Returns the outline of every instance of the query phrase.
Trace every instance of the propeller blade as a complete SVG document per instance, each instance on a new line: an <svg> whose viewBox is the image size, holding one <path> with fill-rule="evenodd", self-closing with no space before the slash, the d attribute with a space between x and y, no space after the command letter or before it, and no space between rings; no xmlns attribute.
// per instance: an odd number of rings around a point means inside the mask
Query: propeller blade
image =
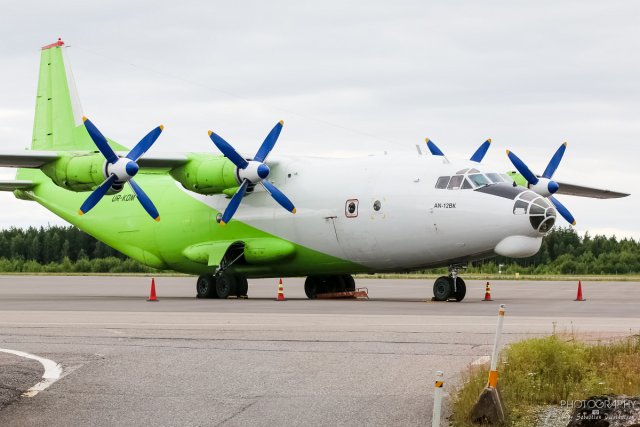
<svg viewBox="0 0 640 427"><path fill-rule="evenodd" d="M244 169L247 167L248 163L241 155L237 153L233 147L221 137L213 132L209 130L209 137L217 147L223 154L226 157L240 169Z"/></svg>
<svg viewBox="0 0 640 427"><path fill-rule="evenodd" d="M292 202L278 189L272 184L268 180L264 180L260 182L268 193L269 192L276 202L280 204L284 208L289 211L295 214L296 213L296 209Z"/></svg>
<svg viewBox="0 0 640 427"><path fill-rule="evenodd" d="M131 160L136 161L153 145L160 135L165 126L161 125L151 131L143 138L139 141L136 145L125 157Z"/></svg>
<svg viewBox="0 0 640 427"><path fill-rule="evenodd" d="M150 199L138 184L133 180L135 179L131 179L127 182L129 182L140 203L148 214L156 221L160 222L160 217L158 212L156 208Z"/></svg>
<svg viewBox="0 0 640 427"><path fill-rule="evenodd" d="M428 147L432 155L437 156L444 156L444 153L428 138L425 139L425 140Z"/></svg>
<svg viewBox="0 0 640 427"><path fill-rule="evenodd" d="M549 198L553 204L556 208L556 209L564 219L572 225L576 226L576 222L574 218L567 208L554 197L550 196Z"/></svg>
<svg viewBox="0 0 640 427"><path fill-rule="evenodd" d="M523 161L516 156L513 152L507 150L506 152L508 156L512 163L521 175L523 175L527 182L533 185L537 184L539 180L530 170Z"/></svg>
<svg viewBox="0 0 640 427"><path fill-rule="evenodd" d="M105 158L108 162L112 164L116 162L119 158L108 144L107 140L87 117L83 117L83 120L85 127L87 130L94 143Z"/></svg>
<svg viewBox="0 0 640 427"><path fill-rule="evenodd" d="M283 127L284 122L282 120L277 123L267 136L257 152L253 160L261 162L265 161L270 152L273 148L278 138Z"/></svg>
<svg viewBox="0 0 640 427"><path fill-rule="evenodd" d="M558 149L550 161L542 175L542 176L546 178L551 179L562 159L568 143L564 142Z"/></svg>
<svg viewBox="0 0 640 427"><path fill-rule="evenodd" d="M112 175L104 181L101 185L92 192L79 209L78 214L82 215L86 213L94 207L102 198L108 191L116 180L117 179L116 175Z"/></svg>
<svg viewBox="0 0 640 427"><path fill-rule="evenodd" d="M480 146L472 156L470 160L475 162L480 163L489 149L491 143L491 139L487 139L485 142L480 145Z"/></svg>
<svg viewBox="0 0 640 427"><path fill-rule="evenodd" d="M244 179L241 185L236 192L230 201L223 214L220 224L224 225L229 222L235 213L239 206L243 198L247 188L249 184L249 180Z"/></svg>

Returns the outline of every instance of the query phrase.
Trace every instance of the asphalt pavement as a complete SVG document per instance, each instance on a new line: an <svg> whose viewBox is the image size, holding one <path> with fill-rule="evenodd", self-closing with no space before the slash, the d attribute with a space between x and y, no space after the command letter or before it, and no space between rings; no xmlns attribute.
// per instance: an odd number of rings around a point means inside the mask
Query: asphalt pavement
<svg viewBox="0 0 640 427"><path fill-rule="evenodd" d="M38 362L0 351L0 425L14 426L123 425L185 426L350 425L427 425L431 418L434 371L445 370L445 390L450 392L469 364L490 353L499 304L507 304L504 342L556 332L579 334L593 340L639 332L640 282L583 282L584 302L575 302L577 282L492 281L493 302L483 302L485 281L467 281L467 297L462 303L430 301L432 281L359 279L356 286L368 287L370 300L306 300L301 279L284 279L285 302L276 301L277 279L250 280L249 299L207 300L195 299L195 278L158 277L156 281L159 302L147 302L150 277L73 276L0 276L0 347L50 359L62 366L62 377L32 398L20 396L41 379L44 369Z"/></svg>

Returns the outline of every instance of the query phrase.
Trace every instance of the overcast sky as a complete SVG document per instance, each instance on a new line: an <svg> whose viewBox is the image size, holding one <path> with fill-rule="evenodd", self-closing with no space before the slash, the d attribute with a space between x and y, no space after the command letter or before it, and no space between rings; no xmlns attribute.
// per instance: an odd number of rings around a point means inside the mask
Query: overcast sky
<svg viewBox="0 0 640 427"><path fill-rule="evenodd" d="M577 230L639 238L637 182L640 144L640 4L636 1L516 2L430 1L212 1L208 2L110 1L1 1L0 28L0 149L17 150L30 145L41 46L62 38L70 47L68 51L85 114L107 135L129 147L160 122L167 127L152 150L156 152L195 151L217 152L205 133L214 128L241 151L254 152L273 125L282 118L286 125L275 150L280 154L346 155L393 151L413 151L429 135L450 158L468 158L488 136L494 141L484 162L504 171L512 169L504 150L511 149L540 174L561 142L570 142L555 179L631 193L620 201L559 197L578 220ZM14 199L10 193L1 193L0 228L64 223L39 205ZM12 179L14 171L0 168L0 179Z"/></svg>

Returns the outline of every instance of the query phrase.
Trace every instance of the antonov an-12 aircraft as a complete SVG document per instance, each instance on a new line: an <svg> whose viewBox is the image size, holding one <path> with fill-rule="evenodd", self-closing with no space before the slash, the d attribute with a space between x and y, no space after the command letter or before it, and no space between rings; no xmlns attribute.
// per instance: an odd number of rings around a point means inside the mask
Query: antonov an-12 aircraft
<svg viewBox="0 0 640 427"><path fill-rule="evenodd" d="M92 120L83 116L62 40L42 48L31 151L0 153L0 166L18 168L15 180L0 182L0 189L13 192L17 198L37 202L60 217L116 249L148 266L199 275L196 286L198 298L223 298L247 295L249 278L306 276L305 293L310 299L321 293L355 290L354 273L396 272L448 266L451 274L437 278L433 287L434 300L463 300L467 288L457 272L463 264L496 255L525 258L538 252L543 236L553 227L558 213L574 225L573 216L552 194L566 194L599 198L622 197L626 194L555 182L552 177L561 160L567 144L561 145L540 177L534 173L513 153L507 152L517 172L499 173L479 165L491 142L484 142L468 161L457 163L448 160L433 142L426 140L432 156L390 154L346 159L270 156L284 123L278 122L252 156L241 155L216 132L209 131L212 152L157 156L144 155L162 133L163 125L152 130L130 150L105 137Z"/></svg>

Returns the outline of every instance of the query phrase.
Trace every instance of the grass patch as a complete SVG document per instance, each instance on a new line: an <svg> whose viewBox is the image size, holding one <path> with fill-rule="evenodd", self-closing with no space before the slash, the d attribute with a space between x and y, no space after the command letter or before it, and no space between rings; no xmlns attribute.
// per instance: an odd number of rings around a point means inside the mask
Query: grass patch
<svg viewBox="0 0 640 427"><path fill-rule="evenodd" d="M498 386L506 413L508 426L529 426L535 424L535 409L542 405L559 405L562 400L580 400L594 395L613 394L640 395L640 336L629 337L623 340L593 344L581 342L572 337L553 335L549 337L529 339L512 344L502 351L499 367L500 376ZM472 426L468 419L468 415L487 382L488 366L471 368L463 377L464 384L458 391L453 403L452 421L454 426Z"/></svg>

